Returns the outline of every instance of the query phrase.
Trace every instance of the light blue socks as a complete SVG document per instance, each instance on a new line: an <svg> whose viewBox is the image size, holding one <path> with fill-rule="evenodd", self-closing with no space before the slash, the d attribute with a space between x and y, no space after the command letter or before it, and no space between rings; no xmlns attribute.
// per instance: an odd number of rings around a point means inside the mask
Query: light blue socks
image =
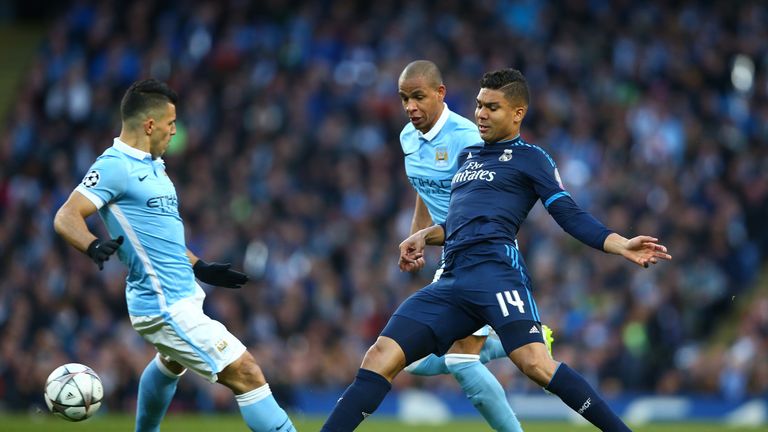
<svg viewBox="0 0 768 432"><path fill-rule="evenodd" d="M158 432L160 423L168 408L175 393L180 375L176 375L163 365L157 355L146 367L141 376L139 384L136 417L136 432Z"/></svg>
<svg viewBox="0 0 768 432"><path fill-rule="evenodd" d="M430 354L428 356L414 362L404 369L406 371L414 375L427 376L432 376L450 373L445 363L445 358Z"/></svg>
<svg viewBox="0 0 768 432"><path fill-rule="evenodd" d="M502 386L489 370L479 361L479 356L471 354L445 354L445 363L448 369L458 382L470 401L494 430L505 432L522 432L522 428L507 400Z"/></svg>
<svg viewBox="0 0 768 432"><path fill-rule="evenodd" d="M264 384L263 386L243 394L234 396L237 402L243 418L251 431L256 432L297 432L285 411L278 405L273 396L268 384Z"/></svg>
<svg viewBox="0 0 768 432"><path fill-rule="evenodd" d="M413 363L404 369L413 375L425 376L432 376L450 373L445 363L445 358L430 354L430 355ZM502 344L498 338L494 337L488 337L485 342L481 351L479 360L483 365L492 360L502 358L506 358L507 356Z"/></svg>
<svg viewBox="0 0 768 432"><path fill-rule="evenodd" d="M488 336L486 340L479 355L480 355L480 361L483 365L489 362L489 361L501 358L506 358L507 355L501 342L498 338L493 336Z"/></svg>

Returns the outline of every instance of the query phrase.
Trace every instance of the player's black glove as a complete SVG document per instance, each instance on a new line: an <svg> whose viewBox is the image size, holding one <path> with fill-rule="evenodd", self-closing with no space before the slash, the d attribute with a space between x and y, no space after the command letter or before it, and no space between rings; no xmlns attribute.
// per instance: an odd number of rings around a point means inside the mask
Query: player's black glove
<svg viewBox="0 0 768 432"><path fill-rule="evenodd" d="M103 263L109 260L109 257L120 247L124 239L122 235L117 238L104 241L96 239L87 247L86 254L99 266L99 270L103 270Z"/></svg>
<svg viewBox="0 0 768 432"><path fill-rule="evenodd" d="M195 277L206 284L228 288L238 289L249 280L246 274L230 269L231 264L227 263L207 263L199 258L193 267Z"/></svg>

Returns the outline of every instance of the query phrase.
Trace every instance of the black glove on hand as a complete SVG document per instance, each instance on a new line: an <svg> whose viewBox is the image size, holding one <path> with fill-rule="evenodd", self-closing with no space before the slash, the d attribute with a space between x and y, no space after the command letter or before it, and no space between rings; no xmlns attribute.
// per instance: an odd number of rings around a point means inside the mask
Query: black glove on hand
<svg viewBox="0 0 768 432"><path fill-rule="evenodd" d="M207 263L200 259L192 266L196 278L205 283L210 285L228 288L238 289L249 280L246 274L230 269L231 264L215 263Z"/></svg>
<svg viewBox="0 0 768 432"><path fill-rule="evenodd" d="M98 266L99 270L103 270L103 263L109 260L109 257L120 247L124 239L122 235L117 238L104 241L97 239L92 242L87 248L86 253Z"/></svg>

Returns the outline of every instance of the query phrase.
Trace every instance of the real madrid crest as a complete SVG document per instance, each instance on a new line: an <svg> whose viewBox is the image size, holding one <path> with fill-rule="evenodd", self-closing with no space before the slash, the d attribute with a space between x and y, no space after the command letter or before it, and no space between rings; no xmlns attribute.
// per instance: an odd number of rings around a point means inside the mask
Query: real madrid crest
<svg viewBox="0 0 768 432"><path fill-rule="evenodd" d="M513 156L513 150L511 149L505 149L503 153L499 158L500 161L505 162L511 160Z"/></svg>

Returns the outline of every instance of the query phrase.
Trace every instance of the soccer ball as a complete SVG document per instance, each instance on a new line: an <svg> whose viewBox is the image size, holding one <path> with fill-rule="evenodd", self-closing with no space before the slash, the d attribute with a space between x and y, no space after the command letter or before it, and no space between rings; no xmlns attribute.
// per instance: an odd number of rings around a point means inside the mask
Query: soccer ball
<svg viewBox="0 0 768 432"><path fill-rule="evenodd" d="M45 387L44 397L49 410L56 416L75 422L85 420L97 412L101 405L103 396L103 388L101 380L95 372L87 366L77 363L68 363L57 368L48 376Z"/></svg>

